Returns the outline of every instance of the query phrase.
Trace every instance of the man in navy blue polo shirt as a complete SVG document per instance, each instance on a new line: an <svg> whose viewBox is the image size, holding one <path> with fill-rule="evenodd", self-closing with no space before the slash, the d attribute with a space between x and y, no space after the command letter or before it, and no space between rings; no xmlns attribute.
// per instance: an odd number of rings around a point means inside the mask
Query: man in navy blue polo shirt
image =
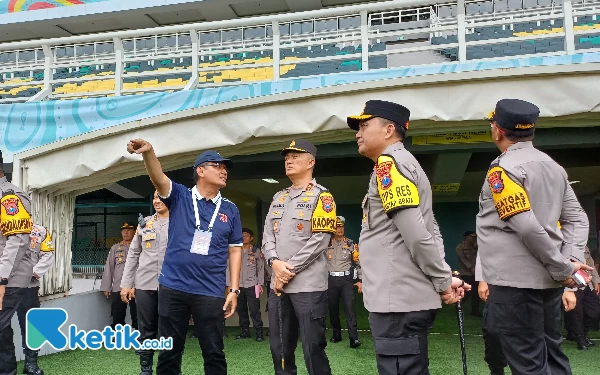
<svg viewBox="0 0 600 375"><path fill-rule="evenodd" d="M228 374L223 343L223 317L229 318L236 311L241 266L242 232L239 210L232 202L221 196L219 189L226 186L228 170L233 168L233 162L214 151L206 151L199 156L194 165L194 187L188 188L172 181L165 175L150 143L140 139L128 142L128 152L142 154L147 172L159 195L170 211L168 246L159 279L159 337L173 337L173 349L159 353L156 375L176 375L180 373L181 362L190 314L194 321L195 331L201 346L204 360L204 373L214 375ZM223 298L228 258L230 263L231 286L227 298Z"/></svg>

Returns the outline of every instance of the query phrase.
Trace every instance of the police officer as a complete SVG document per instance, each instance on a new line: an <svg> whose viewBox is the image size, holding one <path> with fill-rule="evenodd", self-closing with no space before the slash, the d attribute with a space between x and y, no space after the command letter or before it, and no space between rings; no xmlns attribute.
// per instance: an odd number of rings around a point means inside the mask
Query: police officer
<svg viewBox="0 0 600 375"><path fill-rule="evenodd" d="M327 344L325 335L327 306L327 262L325 253L331 237L335 232L336 206L332 195L312 178L317 150L312 143L302 139L295 139L281 152L285 159L285 173L292 182L292 186L275 194L266 218L263 239L263 251L273 272L271 287L274 291L268 296L271 351L276 375L296 374L295 353L299 330L301 338L306 367L309 375L330 375L331 371L325 348Z"/></svg>
<svg viewBox="0 0 600 375"><path fill-rule="evenodd" d="M598 295L600 292L600 276L595 268L591 271L592 279L588 285L575 291L576 299L577 300L575 309L565 313L565 327L568 332L566 339L575 341L579 350L586 350L590 347L595 346L595 343L588 338L587 333L587 328L585 324L588 321L597 321L600 317L600 302ZM594 267L594 262L591 256L589 248L586 245L584 255L586 263L589 267Z"/></svg>
<svg viewBox="0 0 600 375"><path fill-rule="evenodd" d="M122 241L115 244L110 249L105 266L102 280L100 290L103 291L106 298L111 298L111 315L113 319L111 326L114 329L117 324L124 325L128 303L123 302L120 295L121 289L121 282L130 245L134 235L135 227L125 222L121 228ZM133 299L129 302L132 325L133 329L137 329L137 313L135 299Z"/></svg>
<svg viewBox="0 0 600 375"><path fill-rule="evenodd" d="M341 325L339 315L339 300L341 295L343 304L351 347L354 348L361 346L358 336L356 316L354 309L355 295L354 296L353 286L357 286L360 294L362 291L362 284L360 278L360 269L358 263L358 245L348 238L344 236L345 222L345 218L339 215L336 220L336 231L335 235L331 240L327 250L328 285L328 298L330 321L333 331L333 335L330 342L335 343L342 341L341 332Z"/></svg>
<svg viewBox="0 0 600 375"><path fill-rule="evenodd" d="M27 255L30 242L30 235L33 225L30 214L31 208L30 198L18 187L8 182L2 169L2 155L0 152L0 309L0 375L14 375L17 371L17 366L11 320L18 307L27 294L31 281L34 265L32 257Z"/></svg>
<svg viewBox="0 0 600 375"><path fill-rule="evenodd" d="M124 303L130 303L136 300L137 314L141 342L147 339L156 339L158 330L158 277L161 271L168 242L169 212L167 208L160 199L156 190L153 196L153 206L156 212L153 216L142 217L129 249L121 282L121 298ZM152 375L154 350L139 350L140 357L141 375Z"/></svg>
<svg viewBox="0 0 600 375"><path fill-rule="evenodd" d="M253 324L256 331L256 341L260 342L264 341L263 323L260 311L260 300L256 293L256 286L260 288L259 295L263 293L264 273L264 264L259 246L253 244L254 238L254 232L248 228L243 228L242 266L240 277L240 288L241 292L238 301L237 311L239 318L239 322L241 329L241 334L236 337L236 339L245 339L251 337L249 328L250 324L250 319L248 313L249 308Z"/></svg>
<svg viewBox="0 0 600 375"><path fill-rule="evenodd" d="M441 239L432 211L432 193L429 180L414 156L406 150L403 144L408 128L410 111L402 105L385 101L373 100L367 102L362 114L347 118L348 126L355 131L360 154L373 160L376 164L370 179L368 191L362 203L363 211L362 229L359 242L365 308L370 312L369 319L375 346L379 374L428 374L428 351L427 330L433 323L437 310L441 307L440 298L446 303L456 303L471 286L452 276L451 270L444 260Z"/></svg>
<svg viewBox="0 0 600 375"><path fill-rule="evenodd" d="M31 282L23 299L17 310L17 314L21 332L23 350L25 357L23 373L31 375L43 375L44 373L38 366L37 362L39 350L31 350L26 345L26 314L31 308L40 308L39 293L39 280L48 270L53 263L54 259L54 249L50 233L45 227L35 224L32 228L30 236L29 250L27 256L31 258L34 264Z"/></svg>
<svg viewBox="0 0 600 375"><path fill-rule="evenodd" d="M563 286L572 287L576 285L571 276L578 269L591 270L587 265L569 259L583 259L583 251L588 235L588 220L567 180L565 170L544 153L534 148L532 142L539 109L529 102L513 99L503 99L498 102L495 110L488 116L493 140L502 153L491 164L479 198L480 209L477 218L477 231L482 277L489 285L487 313L482 326L490 333L499 337L504 354L512 372L520 374L571 373L569 362L560 347L562 340L560 329ZM559 220L563 226L562 234L557 224Z"/></svg>
<svg viewBox="0 0 600 375"><path fill-rule="evenodd" d="M467 231L464 235L464 240L456 247L456 251L459 262L459 271L462 279L464 280L472 286L473 290L465 294L465 298L471 297L471 315L481 317L482 315L479 310L479 299L476 294L478 285L474 275L477 255L477 240L476 233L472 231Z"/></svg>

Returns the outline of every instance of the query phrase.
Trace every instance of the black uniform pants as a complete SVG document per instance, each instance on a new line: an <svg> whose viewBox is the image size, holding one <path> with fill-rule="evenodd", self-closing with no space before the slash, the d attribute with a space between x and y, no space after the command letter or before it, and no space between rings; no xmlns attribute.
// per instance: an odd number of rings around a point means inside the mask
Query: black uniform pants
<svg viewBox="0 0 600 375"><path fill-rule="evenodd" d="M116 325L120 324L124 326L126 317L127 307L129 304L130 308L130 314L132 322L132 327L137 330L138 326L137 321L137 308L135 299L131 299L129 303L126 303L121 300L120 292L111 292L111 314L113 322L111 326L114 329Z"/></svg>
<svg viewBox="0 0 600 375"><path fill-rule="evenodd" d="M223 319L224 315L223 308L225 297L215 297L203 296L179 291L160 285L158 297L159 326L158 331L159 337L173 337L173 349L159 352L156 375L178 375L181 371L181 361L186 339L186 335L190 316L193 318L195 333L200 344L204 361L204 373L212 375L227 375L227 367L224 350L223 337L224 332Z"/></svg>
<svg viewBox="0 0 600 375"><path fill-rule="evenodd" d="M254 327L258 330L263 328L263 324L260 311L260 300L256 296L255 287L249 287L247 288L240 288L240 293L238 300L237 312L239 317L239 324L242 329L249 329L250 323L250 319L248 313L248 309L250 310L250 314Z"/></svg>
<svg viewBox="0 0 600 375"><path fill-rule="evenodd" d="M341 339L341 324L339 314L339 301L341 296L347 325L349 337L354 340L358 339L357 324L356 315L354 309L355 299L352 275L342 276L331 276L330 274L328 281L328 300L330 321L333 331L333 337L337 339Z"/></svg>
<svg viewBox="0 0 600 375"><path fill-rule="evenodd" d="M389 313L369 313L369 321L374 341L379 375L429 375L428 363L428 329L432 324L438 310L424 310L424 311Z"/></svg>
<svg viewBox="0 0 600 375"><path fill-rule="evenodd" d="M147 339L156 339L158 332L158 291L152 290L145 290L135 289L138 328L140 332L140 343ZM138 353L142 355L148 355L153 354L154 350L140 350Z"/></svg>
<svg viewBox="0 0 600 375"><path fill-rule="evenodd" d="M295 352L299 333L301 338L306 367L309 375L331 375L330 365L325 350L327 344L325 335L326 325L325 320L327 308L327 291L286 294L282 293L280 297L272 290L268 302L269 306L270 338L270 346L276 375L297 375L297 368L295 362ZM282 370L281 359L282 350L285 361L285 370ZM281 323L279 318L281 312Z"/></svg>
<svg viewBox="0 0 600 375"><path fill-rule="evenodd" d="M31 350L26 345L26 315L29 310L33 308L40 308L39 295L38 297L39 290L39 286L37 287L26 288L22 301L17 310L17 314L21 333L22 341L22 347L25 354L32 352L39 352L39 350L35 351Z"/></svg>
<svg viewBox="0 0 600 375"><path fill-rule="evenodd" d="M6 287L2 305L2 310L0 310L0 375L17 375L17 366L13 334L13 330L11 326L11 320L22 301L27 291L27 288Z"/></svg>
<svg viewBox="0 0 600 375"><path fill-rule="evenodd" d="M479 282L475 280L475 276L462 276L462 278L465 282L472 286L471 291L465 292L464 300L470 298L471 310L471 314L479 314L479 302L480 300L478 296L478 288Z"/></svg>
<svg viewBox="0 0 600 375"><path fill-rule="evenodd" d="M582 290L575 291L577 301L575 309L565 313L565 327L568 332L575 337L585 335L587 330L584 326L585 321L595 321L600 319L600 301L597 294L588 287L587 287Z"/></svg>
<svg viewBox="0 0 600 375"><path fill-rule="evenodd" d="M492 375L504 373L504 368L508 365L501 346L500 338L495 334L490 333L483 324L482 329L485 353L484 358L489 368ZM488 307L487 301L484 306L483 314L486 315Z"/></svg>
<svg viewBox="0 0 600 375"><path fill-rule="evenodd" d="M544 289L538 290L489 285L489 293L487 310L483 318L484 327L490 333L499 337L503 351L512 373L516 375L535 374L548 374L559 375L572 374L568 358L561 350L562 337L560 329L563 288Z"/></svg>

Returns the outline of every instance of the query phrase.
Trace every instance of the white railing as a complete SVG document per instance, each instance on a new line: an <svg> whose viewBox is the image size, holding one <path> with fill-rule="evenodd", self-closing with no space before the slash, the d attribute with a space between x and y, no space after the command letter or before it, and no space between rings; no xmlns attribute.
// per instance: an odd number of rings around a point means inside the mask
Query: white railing
<svg viewBox="0 0 600 375"><path fill-rule="evenodd" d="M414 64L408 57L417 52L422 65L447 61L464 61L569 54L575 53L578 38L600 35L600 28L579 25L579 20L600 16L600 0L579 2L573 5L567 0L563 6L552 4L529 9L518 9L485 14L467 15L467 6L474 2L452 1L431 4L431 0L390 1L306 12L137 30L130 30L70 37L0 44L0 99L1 103L137 94L149 92L183 90L221 85L231 85L359 70L363 71ZM455 5L457 13L451 17L443 17L441 8ZM515 52L512 48L525 41L537 43L535 48L527 46ZM389 50L384 44L391 42L403 43ZM585 51L598 51L596 47ZM562 46L557 49L557 40Z"/></svg>

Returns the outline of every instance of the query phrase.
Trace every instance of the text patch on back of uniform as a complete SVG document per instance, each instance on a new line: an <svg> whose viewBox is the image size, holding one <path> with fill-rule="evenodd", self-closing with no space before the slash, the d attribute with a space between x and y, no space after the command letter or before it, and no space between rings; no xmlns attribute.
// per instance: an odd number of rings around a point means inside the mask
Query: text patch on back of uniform
<svg viewBox="0 0 600 375"><path fill-rule="evenodd" d="M531 207L527 192L518 184L511 179L506 173L503 168L497 166L492 168L488 172L487 179L494 201L496 209L501 220L505 220L521 212L529 211Z"/></svg>
<svg viewBox="0 0 600 375"><path fill-rule="evenodd" d="M327 192L322 192L319 196L316 206L311 219L312 232L322 232L335 233L336 229L336 209L334 200L332 195Z"/></svg>
<svg viewBox="0 0 600 375"><path fill-rule="evenodd" d="M410 208L419 206L420 200L419 193L416 185L402 174L398 169L393 158L387 155L383 155L378 158L378 162L375 168L376 178L378 190L385 212L389 213L397 209Z"/></svg>

